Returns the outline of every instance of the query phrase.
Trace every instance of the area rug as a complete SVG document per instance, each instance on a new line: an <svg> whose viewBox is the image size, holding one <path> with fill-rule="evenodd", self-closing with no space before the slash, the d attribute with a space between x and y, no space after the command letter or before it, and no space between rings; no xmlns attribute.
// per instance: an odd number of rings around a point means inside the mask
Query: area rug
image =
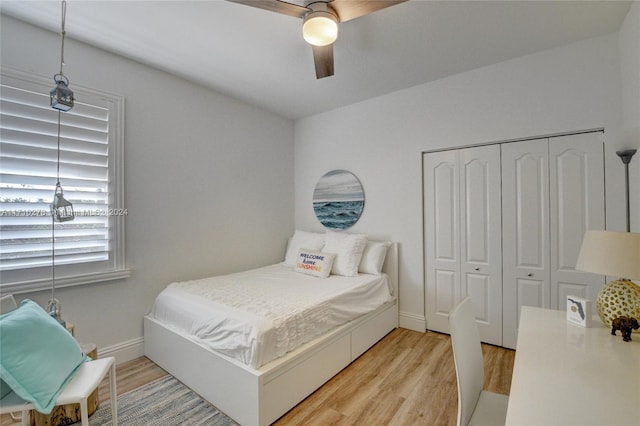
<svg viewBox="0 0 640 426"><path fill-rule="evenodd" d="M118 425L125 426L157 426L180 425L232 426L237 424L228 417L172 376L169 375L119 396L118 397ZM112 426L110 402L103 402L89 419L91 426Z"/></svg>

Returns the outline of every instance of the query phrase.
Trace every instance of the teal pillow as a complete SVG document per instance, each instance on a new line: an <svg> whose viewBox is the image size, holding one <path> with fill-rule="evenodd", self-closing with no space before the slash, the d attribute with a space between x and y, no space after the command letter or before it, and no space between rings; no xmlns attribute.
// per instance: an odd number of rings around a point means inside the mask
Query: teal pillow
<svg viewBox="0 0 640 426"><path fill-rule="evenodd" d="M7 394L11 392L11 388L2 380L0 380L0 399L7 395Z"/></svg>
<svg viewBox="0 0 640 426"><path fill-rule="evenodd" d="M79 345L67 330L33 301L26 299L21 304L19 308L6 314L0 315L0 379L4 380L18 396L32 403L38 412L49 414L55 405L55 400L66 384L72 377L85 358Z"/></svg>

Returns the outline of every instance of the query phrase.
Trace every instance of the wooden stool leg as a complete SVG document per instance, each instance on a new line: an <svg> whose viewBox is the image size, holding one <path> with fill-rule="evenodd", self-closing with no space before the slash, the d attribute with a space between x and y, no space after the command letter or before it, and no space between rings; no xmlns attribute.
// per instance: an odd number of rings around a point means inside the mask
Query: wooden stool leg
<svg viewBox="0 0 640 426"><path fill-rule="evenodd" d="M111 366L109 375L110 381L110 396L111 400L112 420L112 425L117 426L118 422L117 417L117 406L116 383L116 367L114 362Z"/></svg>

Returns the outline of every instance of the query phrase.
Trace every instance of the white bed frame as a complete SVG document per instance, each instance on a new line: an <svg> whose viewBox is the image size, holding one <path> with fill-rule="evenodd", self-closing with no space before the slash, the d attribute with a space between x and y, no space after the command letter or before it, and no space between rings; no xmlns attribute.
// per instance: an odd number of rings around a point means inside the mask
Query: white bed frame
<svg viewBox="0 0 640 426"><path fill-rule="evenodd" d="M393 243L388 251L384 271L389 275L393 288L393 293L396 299L367 314L339 327L257 370L219 353L172 330L148 316L144 316L144 354L234 420L244 426L264 426L272 423L296 405L357 358L387 334L398 326L398 259L397 244Z"/></svg>

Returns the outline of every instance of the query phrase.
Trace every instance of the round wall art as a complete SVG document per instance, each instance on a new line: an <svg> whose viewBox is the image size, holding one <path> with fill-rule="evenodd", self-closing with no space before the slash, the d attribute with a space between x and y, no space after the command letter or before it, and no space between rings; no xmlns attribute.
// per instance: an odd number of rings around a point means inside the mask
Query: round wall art
<svg viewBox="0 0 640 426"><path fill-rule="evenodd" d="M324 227L332 229L345 229L349 228L355 224L361 216L364 206L364 192L361 184L357 177L348 171L342 170L334 170L327 173L320 178L315 188L313 198L313 205L315 213L318 219Z"/></svg>

